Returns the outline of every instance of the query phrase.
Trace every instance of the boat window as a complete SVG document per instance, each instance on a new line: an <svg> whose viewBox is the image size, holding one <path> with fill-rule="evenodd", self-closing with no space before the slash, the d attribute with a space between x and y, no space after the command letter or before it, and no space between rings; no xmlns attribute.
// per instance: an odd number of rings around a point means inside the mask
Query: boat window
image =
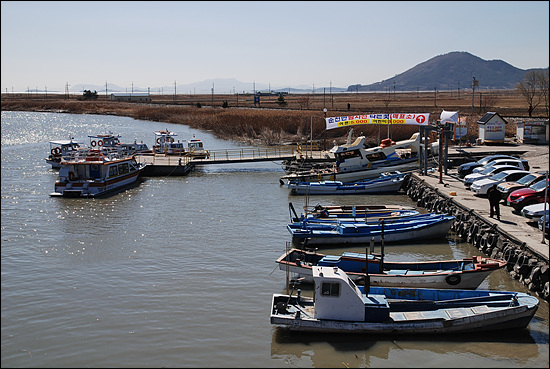
<svg viewBox="0 0 550 369"><path fill-rule="evenodd" d="M385 160L387 158L385 154L382 152L378 152L370 154L369 154L365 157L371 162L377 161L381 160Z"/></svg>
<svg viewBox="0 0 550 369"><path fill-rule="evenodd" d="M129 172L128 163L123 163L118 165L118 170L120 174L124 174Z"/></svg>
<svg viewBox="0 0 550 369"><path fill-rule="evenodd" d="M322 295L325 296L334 296L336 297L340 295L340 283L334 282L336 283L322 283L321 290Z"/></svg>
<svg viewBox="0 0 550 369"><path fill-rule="evenodd" d="M357 157L361 157L360 152L359 150L350 150L352 151L348 151L336 154L339 160L344 160L353 158Z"/></svg>
<svg viewBox="0 0 550 369"><path fill-rule="evenodd" d="M117 166L112 166L110 167L109 168L109 177L112 177L118 175L118 170Z"/></svg>

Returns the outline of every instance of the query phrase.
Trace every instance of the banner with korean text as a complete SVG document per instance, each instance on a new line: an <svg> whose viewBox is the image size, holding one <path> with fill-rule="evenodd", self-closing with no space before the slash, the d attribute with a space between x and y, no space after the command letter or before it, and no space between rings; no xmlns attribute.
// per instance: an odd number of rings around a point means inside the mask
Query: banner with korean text
<svg viewBox="0 0 550 369"><path fill-rule="evenodd" d="M375 114L359 115L335 117L326 118L326 130L343 127L366 124L403 124L424 125L428 125L429 117L430 113L424 113L420 114L412 113L403 114L399 113L394 113L390 114Z"/></svg>

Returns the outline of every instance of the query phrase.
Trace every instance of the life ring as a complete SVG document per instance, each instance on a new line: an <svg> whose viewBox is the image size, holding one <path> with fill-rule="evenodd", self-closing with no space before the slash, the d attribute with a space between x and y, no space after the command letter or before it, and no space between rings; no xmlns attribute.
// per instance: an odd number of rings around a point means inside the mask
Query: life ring
<svg viewBox="0 0 550 369"><path fill-rule="evenodd" d="M98 140L98 142L97 142L99 147L103 145L103 141L102 140Z"/></svg>
<svg viewBox="0 0 550 369"><path fill-rule="evenodd" d="M503 259L508 262L511 262L513 259L514 251L509 247L505 249L503 255Z"/></svg>
<svg viewBox="0 0 550 369"><path fill-rule="evenodd" d="M93 147L97 146L95 145L97 144L95 140L91 141L91 146Z"/></svg>
<svg viewBox="0 0 550 369"><path fill-rule="evenodd" d="M455 274L451 274L445 278L446 282L450 285L454 285L453 286L458 284L461 282L461 278L460 275Z"/></svg>
<svg viewBox="0 0 550 369"><path fill-rule="evenodd" d="M517 260L516 264L521 268L526 262L527 258L524 253L521 253Z"/></svg>
<svg viewBox="0 0 550 369"><path fill-rule="evenodd" d="M158 143L156 144L160 144L160 139L162 138L159 138L161 137L157 138L156 142Z"/></svg>
<svg viewBox="0 0 550 369"><path fill-rule="evenodd" d="M70 181L74 181L75 179L75 173L71 171L70 171L68 175Z"/></svg>
<svg viewBox="0 0 550 369"><path fill-rule="evenodd" d="M55 156L55 155L59 155L61 153L61 149L58 147L56 147L51 150L51 154Z"/></svg>

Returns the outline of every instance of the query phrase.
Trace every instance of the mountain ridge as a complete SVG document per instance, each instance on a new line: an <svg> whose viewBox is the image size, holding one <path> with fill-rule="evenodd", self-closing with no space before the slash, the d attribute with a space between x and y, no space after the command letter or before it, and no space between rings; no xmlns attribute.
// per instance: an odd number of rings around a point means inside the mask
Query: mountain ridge
<svg viewBox="0 0 550 369"><path fill-rule="evenodd" d="M366 85L356 84L345 87L330 87L332 93L345 92L422 91L471 89L474 76L479 84L476 88L483 90L497 89L501 90L514 89L518 82L522 81L525 73L531 70L545 70L549 68L534 68L525 70L517 68L501 60L485 60L467 52L459 51L454 51L446 54L438 55L386 80ZM219 94L251 93L255 91L268 92L266 91L296 93L321 93L328 92L326 87L319 87L315 88L304 85L272 88L272 84L257 82L241 82L234 78L215 78L187 84L177 84L169 86L151 87L122 87L115 84L107 84L107 92L105 85L82 84L75 85L70 88L70 92L81 92L85 90L95 90L100 94L118 92L149 92L153 94L209 94L213 92Z"/></svg>

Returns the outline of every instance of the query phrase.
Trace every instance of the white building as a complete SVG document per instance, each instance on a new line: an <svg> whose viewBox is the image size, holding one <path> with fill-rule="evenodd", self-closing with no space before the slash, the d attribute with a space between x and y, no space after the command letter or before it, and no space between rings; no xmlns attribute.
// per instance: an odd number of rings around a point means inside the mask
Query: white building
<svg viewBox="0 0 550 369"><path fill-rule="evenodd" d="M118 101L139 102L149 102L151 101L150 94L148 93L111 93L110 98L111 101Z"/></svg>
<svg viewBox="0 0 550 369"><path fill-rule="evenodd" d="M477 121L478 125L479 133L478 135L480 143L498 143L505 142L505 127L508 122L497 113L493 112L487 112L481 119Z"/></svg>

